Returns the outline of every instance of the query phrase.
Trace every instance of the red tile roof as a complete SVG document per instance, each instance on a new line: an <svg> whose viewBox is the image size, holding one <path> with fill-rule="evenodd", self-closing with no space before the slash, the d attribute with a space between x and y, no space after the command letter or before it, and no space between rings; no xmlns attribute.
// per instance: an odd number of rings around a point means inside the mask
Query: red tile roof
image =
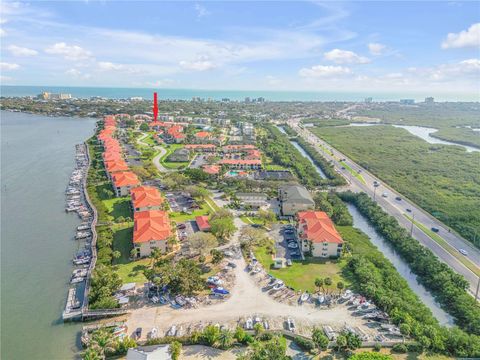
<svg viewBox="0 0 480 360"><path fill-rule="evenodd" d="M216 147L216 145L212 144L187 144L185 147L185 148L192 149L202 148L205 149L215 149Z"/></svg>
<svg viewBox="0 0 480 360"><path fill-rule="evenodd" d="M232 152L236 151L240 151L255 150L256 148L254 145L250 144L243 144L239 145L227 145L223 147L223 150L226 151Z"/></svg>
<svg viewBox="0 0 480 360"><path fill-rule="evenodd" d="M261 159L261 154L260 150L255 149L253 150L249 150L247 154L246 159L252 160L253 159Z"/></svg>
<svg viewBox="0 0 480 360"><path fill-rule="evenodd" d="M238 159L224 159L220 161L219 164L232 165L238 164L249 165L260 165L262 164L261 160L256 160Z"/></svg>
<svg viewBox="0 0 480 360"><path fill-rule="evenodd" d="M140 182L136 174L132 172L128 171L123 171L125 172L118 172L113 174L112 176L112 180L115 187L135 186L140 185Z"/></svg>
<svg viewBox="0 0 480 360"><path fill-rule="evenodd" d="M133 243L141 243L151 241L167 240L172 234L170 222L166 211L155 210L136 212L134 215L134 222Z"/></svg>
<svg viewBox="0 0 480 360"><path fill-rule="evenodd" d="M211 133L207 131L200 131L195 134L195 137L202 138L207 138L211 137Z"/></svg>
<svg viewBox="0 0 480 360"><path fill-rule="evenodd" d="M208 220L208 216L197 216L195 219L196 222L198 227L201 231L207 231L211 228Z"/></svg>
<svg viewBox="0 0 480 360"><path fill-rule="evenodd" d="M302 231L301 238L307 239L315 243L321 243L325 242L330 243L336 243L341 244L343 241L340 235L335 228L332 221L325 212L319 211L302 211L297 214L299 227Z"/></svg>
<svg viewBox="0 0 480 360"><path fill-rule="evenodd" d="M126 162L122 159L118 159L116 160L106 161L105 164L105 168L107 172L112 173L122 171L126 171L130 170Z"/></svg>
<svg viewBox="0 0 480 360"><path fill-rule="evenodd" d="M104 162L116 160L122 159L122 156L120 152L112 150L113 151L104 152L102 156L103 156Z"/></svg>
<svg viewBox="0 0 480 360"><path fill-rule="evenodd" d="M132 203L134 208L155 207L162 205L164 201L164 199L160 193L157 188L149 186L140 186L130 190L131 195L132 199Z"/></svg>
<svg viewBox="0 0 480 360"><path fill-rule="evenodd" d="M203 165L202 168L203 171L211 175L215 175L219 173L220 171L220 166L216 165Z"/></svg>

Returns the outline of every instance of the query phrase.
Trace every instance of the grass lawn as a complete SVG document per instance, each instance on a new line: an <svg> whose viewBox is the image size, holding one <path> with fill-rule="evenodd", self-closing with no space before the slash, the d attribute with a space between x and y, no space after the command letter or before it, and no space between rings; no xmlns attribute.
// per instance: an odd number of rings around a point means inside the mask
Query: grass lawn
<svg viewBox="0 0 480 360"><path fill-rule="evenodd" d="M327 289L337 291L336 286L337 282L342 281L347 288L349 284L341 275L343 261L313 259L313 258L303 261L299 260L293 262L292 266L279 269L272 269L273 261L271 255L267 253L266 247L257 247L254 251L255 255L265 269L267 269L268 273L284 281L286 285L293 288L297 291L299 290L312 292L316 291L314 283L316 278L323 278L330 277L334 283Z"/></svg>
<svg viewBox="0 0 480 360"><path fill-rule="evenodd" d="M129 217L131 218L133 217L132 212L130 205L130 197L121 197L119 198L115 198L102 201L107 209L108 214L111 218L111 220L115 220L121 216L125 218Z"/></svg>
<svg viewBox="0 0 480 360"><path fill-rule="evenodd" d="M112 245L113 251L120 251L121 255L119 259L114 259L114 264L124 264L130 262L130 253L133 246L132 240L133 234L133 223L125 223L123 224L116 224L112 226L113 233L113 243Z"/></svg>
<svg viewBox="0 0 480 360"><path fill-rule="evenodd" d="M166 160L170 154L171 155L175 150L185 147L184 146L183 144L170 144L170 145L163 147L167 150L165 154L161 157L160 161L162 165L166 168L173 169L177 169L185 167L190 163L188 162L170 162Z"/></svg>
<svg viewBox="0 0 480 360"><path fill-rule="evenodd" d="M274 164L267 164L265 167L266 170L272 170L270 171L279 170L286 170L288 169L280 165Z"/></svg>
<svg viewBox="0 0 480 360"><path fill-rule="evenodd" d="M443 238L433 231L422 224L414 220L414 224L419 228L427 235L435 241L447 251L460 261L464 265L474 273L478 276L480 276L480 269L473 263L467 258L446 242ZM406 214L403 215L411 221L412 221L412 217Z"/></svg>
<svg viewBox="0 0 480 360"><path fill-rule="evenodd" d="M186 214L179 212L170 212L170 219L178 223L181 222L189 221L190 220L194 220L196 216L208 215L214 212L205 204L202 204L200 209L198 209L194 211L190 214Z"/></svg>
<svg viewBox="0 0 480 360"><path fill-rule="evenodd" d="M345 162L341 161L340 164L345 167L345 169L349 172L355 177L360 180L363 184L366 184L366 182L363 177L363 176L359 174L359 173L355 171L347 164Z"/></svg>
<svg viewBox="0 0 480 360"><path fill-rule="evenodd" d="M150 264L151 260L149 259L140 259L142 260L133 261L128 263L120 264L116 265L118 275L119 275L123 283L128 283L132 282L139 283L143 283L147 281L147 280L143 274L143 270L148 268Z"/></svg>
<svg viewBox="0 0 480 360"><path fill-rule="evenodd" d="M244 223L249 224L254 224L263 225L263 221L261 219L254 217L249 217L245 215L241 215L240 218Z"/></svg>
<svg viewBox="0 0 480 360"><path fill-rule="evenodd" d="M207 196L205 199L205 201L208 207L213 211L218 211L220 208L211 198Z"/></svg>

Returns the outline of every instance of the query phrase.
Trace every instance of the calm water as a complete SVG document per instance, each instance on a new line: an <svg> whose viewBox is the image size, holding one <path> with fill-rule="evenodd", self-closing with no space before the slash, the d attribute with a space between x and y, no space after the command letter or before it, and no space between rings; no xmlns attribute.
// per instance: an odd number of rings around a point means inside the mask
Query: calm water
<svg viewBox="0 0 480 360"><path fill-rule="evenodd" d="M416 280L416 275L412 273L407 263L397 254L386 240L377 232L363 215L358 211L354 205L348 204L348 208L353 218L354 227L358 228L368 236L370 240L390 261L400 274L407 282L412 290L413 290L426 306L430 308L433 314L442 325L453 325L453 318L442 309L425 287Z"/></svg>
<svg viewBox="0 0 480 360"><path fill-rule="evenodd" d="M412 134L416 136L429 143L434 144L453 145L463 147L467 152L471 152L480 151L480 148L465 145L439 139L429 135L438 131L438 129L419 126L407 125L391 125L397 128L401 128L406 130ZM356 127L381 126L385 126L385 124L375 123L352 123L348 125L341 125L336 127L343 127L347 126ZM472 129L473 131L477 131L477 129Z"/></svg>
<svg viewBox="0 0 480 360"><path fill-rule="evenodd" d="M64 212L65 203L64 192L74 165L74 145L81 142L92 134L95 121L91 119L56 118L1 111L1 118L1 320L1 359L71 359L75 354L79 324L62 324L61 317L67 293L67 287L72 269L71 258L78 246L73 238L75 228L80 222L76 215L69 215Z"/></svg>
<svg viewBox="0 0 480 360"><path fill-rule="evenodd" d="M480 151L480 148L459 144L453 142L442 140L429 135L438 131L438 129L423 127L419 126L399 125L392 125L398 128L402 128L408 131L412 134L428 142L428 143L435 144L454 145L463 147L468 152Z"/></svg>
<svg viewBox="0 0 480 360"><path fill-rule="evenodd" d="M384 92L377 93L357 92L339 92L325 91L321 92L305 91L262 91L230 90L181 89L156 89L159 99L167 99L190 100L194 97L200 97L206 99L210 98L216 100L224 98L243 101L247 97L254 98L263 97L267 100L276 101L363 101L365 97L373 97L375 101L398 101L402 98L412 98L418 101L423 101L425 97L433 95L431 92L425 93L406 93ZM152 99L154 90L149 88L114 88L92 87L24 86L12 86L2 85L0 89L1 96L35 96L44 91L56 93L70 93L73 97L86 98L97 96L109 98L126 98L139 96L148 99ZM478 94L472 93L436 93L435 96L436 101L478 101Z"/></svg>
<svg viewBox="0 0 480 360"><path fill-rule="evenodd" d="M291 144L306 158L310 161L315 169L323 179L326 179L327 178L325 174L320 167L316 165L314 161L308 153L295 141L290 141Z"/></svg>

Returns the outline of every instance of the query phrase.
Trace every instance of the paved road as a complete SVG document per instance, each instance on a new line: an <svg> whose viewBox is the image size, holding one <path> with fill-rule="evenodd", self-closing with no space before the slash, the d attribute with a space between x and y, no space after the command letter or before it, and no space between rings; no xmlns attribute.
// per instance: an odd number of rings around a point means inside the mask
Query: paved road
<svg viewBox="0 0 480 360"><path fill-rule="evenodd" d="M161 152L158 155L154 157L152 161L154 165L158 170L160 172L170 172L173 170L165 168L162 164L161 165L160 159L165 155L167 151L164 147L160 146L152 146L157 150ZM151 146L150 144L143 142L143 138L144 139L149 135L145 133L141 136L141 137L137 139L137 143L141 145L147 146Z"/></svg>
<svg viewBox="0 0 480 360"><path fill-rule="evenodd" d="M310 143L328 160L332 160L337 171L341 173L346 177L350 184L349 188L353 191L358 192L363 191L376 200L379 205L391 215L395 217L402 226L410 231L412 227L411 221L404 216L406 215L415 217L415 221L422 224L428 229L435 227L439 229L438 235L442 237L451 247L455 252L459 249L464 249L468 251L468 259L480 269L480 250L476 248L469 242L453 232L449 232L449 228L431 216L422 209L387 185L382 183L380 180L325 142L307 130L299 127L299 123L300 119L289 119L289 125L295 129L300 136ZM476 290L479 279L476 275L449 252L428 236L414 224L413 229L413 237L417 239L420 243L427 247L439 258L446 263L459 274L463 275L470 285L470 290L473 295ZM360 170L362 176L365 180L366 184L354 176L347 170L342 169L343 165L338 161L345 158L345 163L355 171ZM328 149L331 149L334 155L324 151L322 146ZM374 186L374 181L378 181L380 185L377 189ZM382 193L387 193L387 198L382 197ZM395 197L401 197L401 201L396 200ZM411 210L411 213L407 212L407 208Z"/></svg>

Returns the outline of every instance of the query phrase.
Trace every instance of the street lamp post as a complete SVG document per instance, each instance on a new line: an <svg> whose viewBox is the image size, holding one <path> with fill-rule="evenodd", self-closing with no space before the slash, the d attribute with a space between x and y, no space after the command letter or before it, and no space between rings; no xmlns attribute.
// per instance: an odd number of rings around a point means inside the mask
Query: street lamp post
<svg viewBox="0 0 480 360"><path fill-rule="evenodd" d="M414 222L414 214L412 211L412 218L411 223L410 236L413 236Z"/></svg>
<svg viewBox="0 0 480 360"><path fill-rule="evenodd" d="M476 289L475 298L476 301L478 301L478 298L480 286L480 277L478 277L478 281Z"/></svg>

